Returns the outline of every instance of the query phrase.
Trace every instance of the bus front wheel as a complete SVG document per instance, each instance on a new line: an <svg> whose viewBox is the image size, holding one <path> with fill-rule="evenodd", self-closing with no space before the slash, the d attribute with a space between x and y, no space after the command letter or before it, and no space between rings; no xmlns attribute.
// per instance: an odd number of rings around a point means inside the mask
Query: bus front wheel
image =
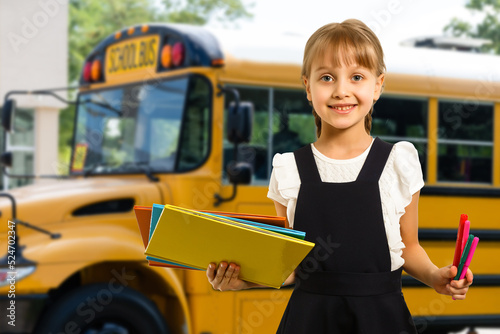
<svg viewBox="0 0 500 334"><path fill-rule="evenodd" d="M57 301L42 316L35 332L41 334L51 333L56 334L62 333L103 334L137 334L148 333L169 334L168 329L156 305L142 294L130 288L122 286L111 290L109 284L91 284L72 291Z"/></svg>

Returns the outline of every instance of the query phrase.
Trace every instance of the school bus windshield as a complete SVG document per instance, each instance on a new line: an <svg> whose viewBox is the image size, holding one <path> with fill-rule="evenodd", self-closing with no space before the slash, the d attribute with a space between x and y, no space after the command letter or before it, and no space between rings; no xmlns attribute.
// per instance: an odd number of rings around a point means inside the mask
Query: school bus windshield
<svg viewBox="0 0 500 334"><path fill-rule="evenodd" d="M191 75L167 80L144 83L82 93L79 97L77 110L72 168L72 173L97 174L124 173L140 173L146 170L153 172L169 172L190 170L200 165L208 155L211 106L211 86L208 80L200 76Z"/></svg>

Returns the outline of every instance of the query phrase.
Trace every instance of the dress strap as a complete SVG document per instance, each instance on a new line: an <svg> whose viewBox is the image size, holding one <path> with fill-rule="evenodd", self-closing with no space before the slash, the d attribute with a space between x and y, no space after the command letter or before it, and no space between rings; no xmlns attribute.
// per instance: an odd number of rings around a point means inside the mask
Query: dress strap
<svg viewBox="0 0 500 334"><path fill-rule="evenodd" d="M302 183L318 183L322 182L319 173L310 144L309 144L293 152L297 166L300 179Z"/></svg>
<svg viewBox="0 0 500 334"><path fill-rule="evenodd" d="M357 181L366 181L373 180L378 181L382 173L387 161L393 147L393 144L388 143L383 141L377 137L374 141L371 148L369 153L361 170L357 178Z"/></svg>

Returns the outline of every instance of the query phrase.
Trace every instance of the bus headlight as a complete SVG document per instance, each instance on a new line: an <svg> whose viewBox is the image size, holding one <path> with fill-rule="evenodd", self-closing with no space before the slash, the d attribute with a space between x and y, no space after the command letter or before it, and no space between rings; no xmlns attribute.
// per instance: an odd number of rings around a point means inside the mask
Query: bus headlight
<svg viewBox="0 0 500 334"><path fill-rule="evenodd" d="M14 269L16 270L11 270L7 268L0 268L0 287L2 287L8 285L14 285L22 279L30 275L35 271L36 267L37 266L29 266L25 267L18 267Z"/></svg>

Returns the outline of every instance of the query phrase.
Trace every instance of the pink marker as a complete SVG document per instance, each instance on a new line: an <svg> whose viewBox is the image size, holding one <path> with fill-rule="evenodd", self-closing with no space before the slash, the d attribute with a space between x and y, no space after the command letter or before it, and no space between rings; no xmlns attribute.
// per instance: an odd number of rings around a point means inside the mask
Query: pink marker
<svg viewBox="0 0 500 334"><path fill-rule="evenodd" d="M475 236L470 247L468 255L461 274L459 279L461 280L461 279L465 278L466 274L470 264L476 248L478 244L479 240L479 238Z"/></svg>
<svg viewBox="0 0 500 334"><path fill-rule="evenodd" d="M461 252L462 253L464 249L468 239L470 230L470 221L468 220L466 220L464 224L463 235L462 241Z"/></svg>

